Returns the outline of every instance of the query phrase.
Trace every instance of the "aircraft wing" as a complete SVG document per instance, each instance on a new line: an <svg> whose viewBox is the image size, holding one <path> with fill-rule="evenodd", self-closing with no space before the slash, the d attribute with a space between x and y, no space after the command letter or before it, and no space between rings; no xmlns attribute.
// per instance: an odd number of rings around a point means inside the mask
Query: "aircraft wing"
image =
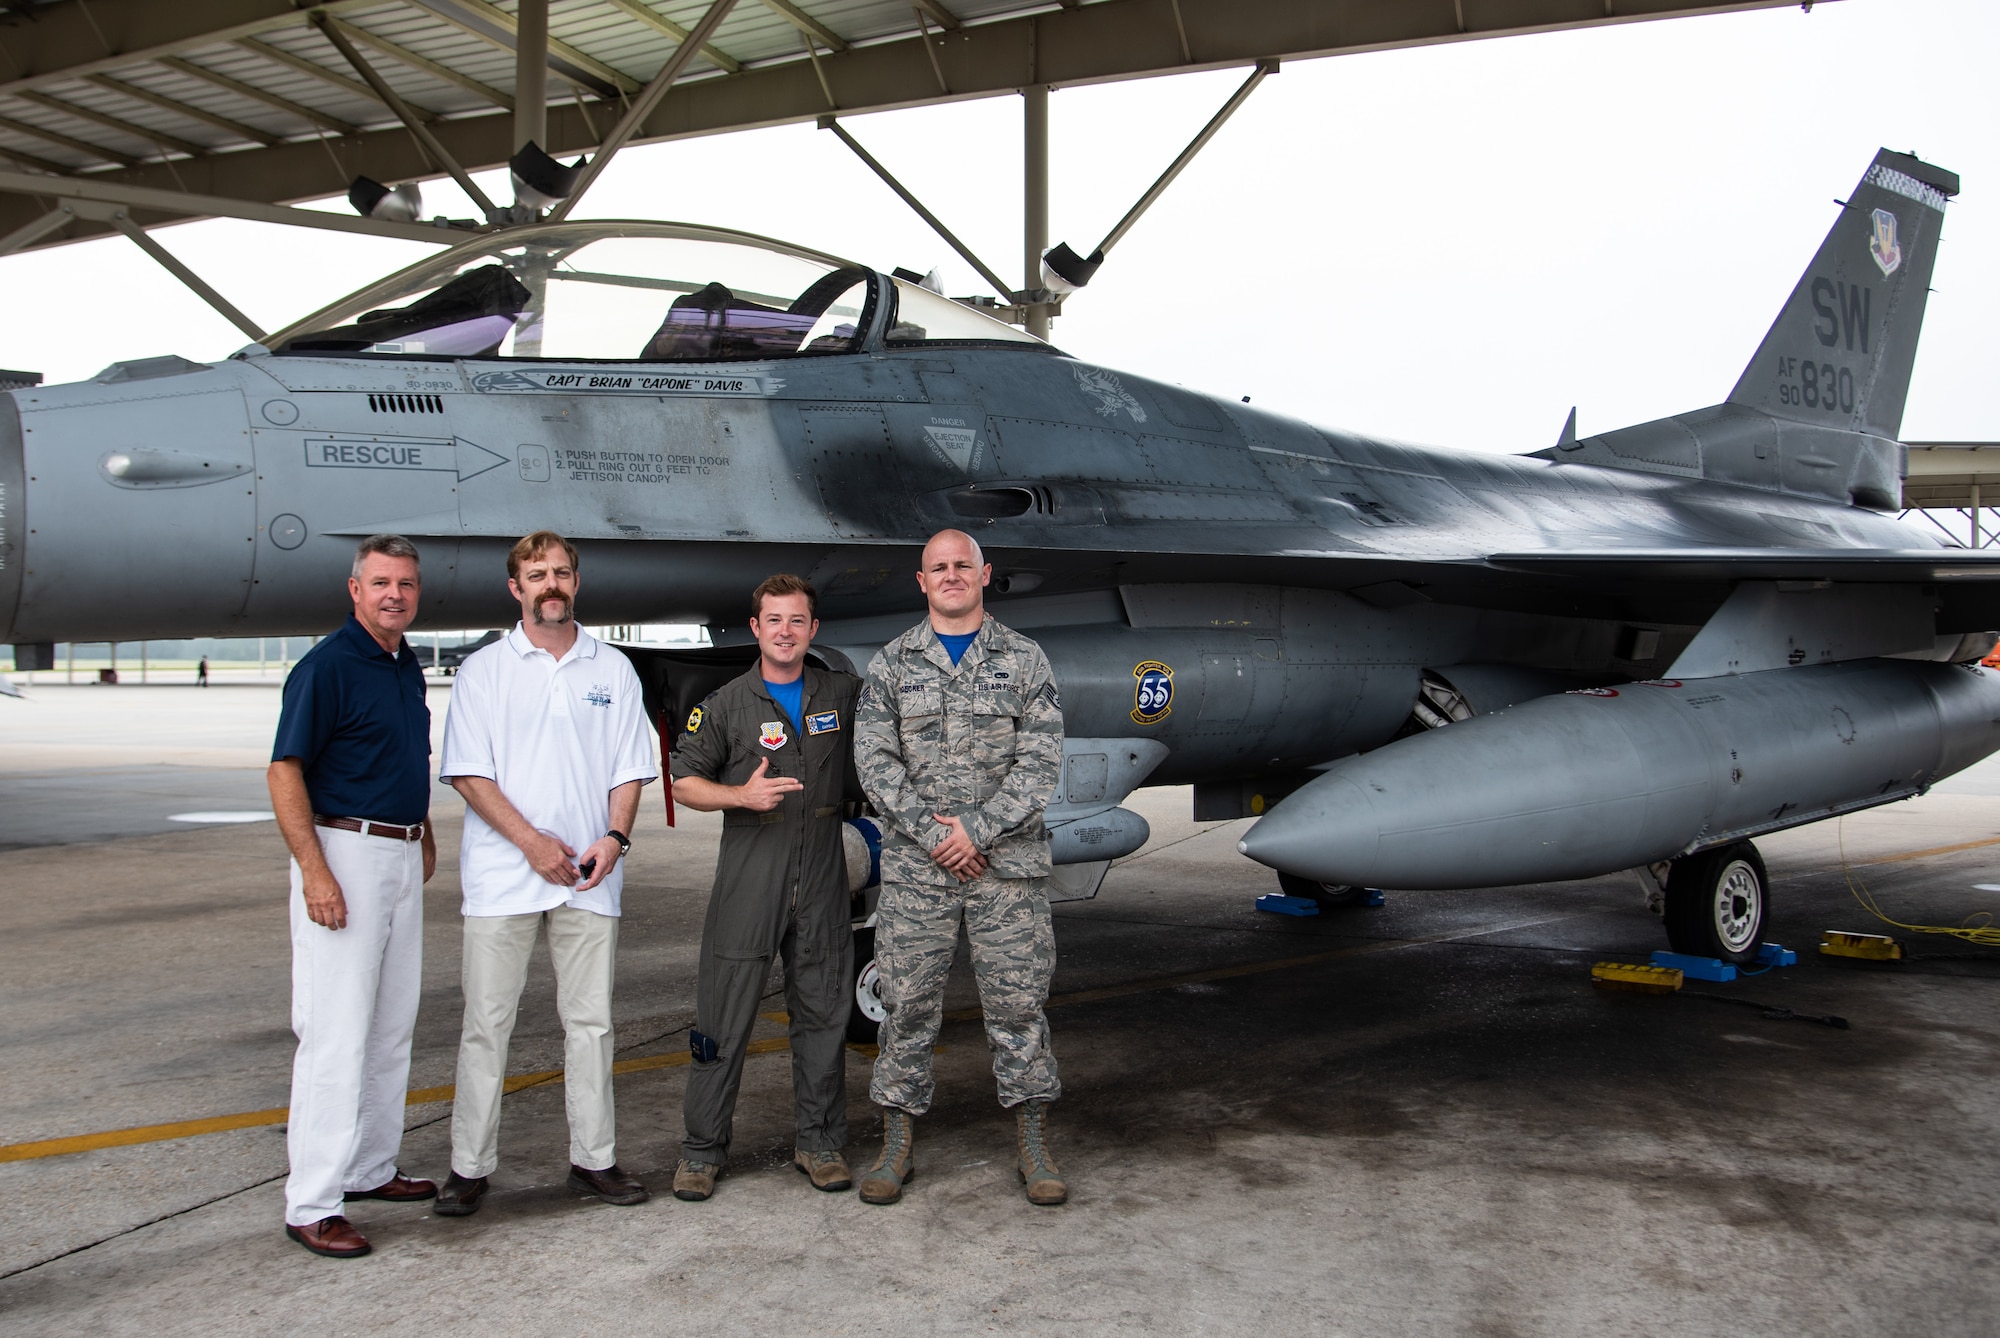
<svg viewBox="0 0 2000 1338"><path fill-rule="evenodd" d="M1931 549L1913 550L1738 548L1616 549L1494 553L1486 561L1493 567L1517 572L1640 581L1828 580L1846 582L1916 583L2000 580L2000 550Z"/></svg>

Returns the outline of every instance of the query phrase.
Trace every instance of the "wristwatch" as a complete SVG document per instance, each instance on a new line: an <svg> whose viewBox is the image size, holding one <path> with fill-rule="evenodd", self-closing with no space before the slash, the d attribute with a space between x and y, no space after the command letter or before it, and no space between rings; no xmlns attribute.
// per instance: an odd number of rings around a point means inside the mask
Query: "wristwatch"
<svg viewBox="0 0 2000 1338"><path fill-rule="evenodd" d="M631 847L631 841L625 834L615 829L610 829L606 834L616 841L621 849L621 857L630 853Z"/></svg>

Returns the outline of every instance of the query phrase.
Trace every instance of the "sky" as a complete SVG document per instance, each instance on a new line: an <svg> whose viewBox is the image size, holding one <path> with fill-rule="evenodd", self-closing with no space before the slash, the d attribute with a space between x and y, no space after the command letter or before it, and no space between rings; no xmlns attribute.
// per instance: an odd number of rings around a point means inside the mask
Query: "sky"
<svg viewBox="0 0 2000 1338"><path fill-rule="evenodd" d="M1352 430L1426 444L1518 453L1552 444L1573 405L1583 435L1716 403L1731 387L1878 146L1912 152L1962 175L1965 190L1948 213L1903 434L1909 440L2000 440L1990 314L2000 303L2000 84L1990 74L2000 17L1984 0L1823 0L1817 5L1290 63L1259 89L1068 305L1052 341L1079 357ZM625 150L577 210L577 217L647 217L720 225L776 236L881 268L938 269L950 294L982 293L986 286L830 133L800 125ZM0 366L44 372L52 382L87 378L112 361L169 353L210 360L242 346L244 337L123 238L0 258ZM1051 236L1087 253L1248 73L1233 70L1057 91L1051 95ZM1021 269L1021 99L1012 96L844 120L849 129L1003 276ZM265 327L275 329L434 249L418 244L221 219L155 230L159 239ZM450 181L425 183L426 213L474 213ZM502 173L480 183L500 199Z"/></svg>

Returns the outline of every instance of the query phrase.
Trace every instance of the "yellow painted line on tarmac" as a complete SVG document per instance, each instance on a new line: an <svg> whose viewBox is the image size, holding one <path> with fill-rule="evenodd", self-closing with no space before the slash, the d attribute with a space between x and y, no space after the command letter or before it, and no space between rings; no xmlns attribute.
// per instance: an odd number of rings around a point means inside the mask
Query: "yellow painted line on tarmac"
<svg viewBox="0 0 2000 1338"><path fill-rule="evenodd" d="M1955 844L1866 859L1856 859L1849 862L1856 865L1901 862L1954 853L1996 845L2000 845L2000 837Z"/></svg>
<svg viewBox="0 0 2000 1338"><path fill-rule="evenodd" d="M87 1134L64 1138L0 1145L0 1162L22 1161L137 1144L174 1140L225 1131L282 1124L289 1118L287 1107ZM613 1065L614 1075L687 1065L692 1057L685 1049L664 1054L619 1061ZM503 1082L503 1092L511 1093L530 1087L563 1081L562 1070L513 1075ZM455 1086L447 1085L409 1091L407 1105L424 1105L452 1100ZM788 1049L788 1041L781 1037L751 1042L745 1049L746 1054L765 1054Z"/></svg>
<svg viewBox="0 0 2000 1338"><path fill-rule="evenodd" d="M1513 931L1596 913L1592 911L1547 916L1450 933L1379 941L1291 957L1252 962L1052 996L1045 1006L1053 1008L1131 996L1165 989L1291 969L1362 956ZM0 1162L23 1161L284 1123L289 1110L280 1108L0 1146ZM620 1061L612 1067L616 1075L687 1065L692 1058L686 1049ZM2000 837L1876 859L1869 863L1894 862L2000 844ZM561 1070L509 1076L502 1086L506 1094L563 1079ZM406 1101L412 1106L452 1100L455 1087L449 1085L411 1090ZM750 1042L746 1056L789 1050L788 1038L779 1037ZM946 1021L973 1021L983 1016L977 1007L946 1012ZM872 1057L874 1047L856 1047L857 1051Z"/></svg>

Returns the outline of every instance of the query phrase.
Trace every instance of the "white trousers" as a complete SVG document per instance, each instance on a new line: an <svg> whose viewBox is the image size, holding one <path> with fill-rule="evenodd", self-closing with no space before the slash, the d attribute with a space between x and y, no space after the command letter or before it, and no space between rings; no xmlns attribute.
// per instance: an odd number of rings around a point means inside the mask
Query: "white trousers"
<svg viewBox="0 0 2000 1338"><path fill-rule="evenodd" d="M503 916L467 916L464 921L462 985L465 1005L452 1123L452 1170L468 1179L491 1175L498 1165L498 1141L509 1046L534 942L545 925L557 986L558 1011L565 1030L565 1095L573 1165L598 1171L616 1164L612 1072L614 1041L611 1011L618 919L566 905L543 912Z"/></svg>
<svg viewBox="0 0 2000 1338"><path fill-rule="evenodd" d="M293 952L292 1027L299 1040L294 1065L287 1136L290 1170L286 1188L286 1222L301 1227L343 1212L343 1191L373 1189L395 1176L404 1123L411 1044L421 988L422 946L422 844L315 826L315 833L345 900L347 924L333 931L312 922L306 913L300 866L290 863L290 924Z"/></svg>

